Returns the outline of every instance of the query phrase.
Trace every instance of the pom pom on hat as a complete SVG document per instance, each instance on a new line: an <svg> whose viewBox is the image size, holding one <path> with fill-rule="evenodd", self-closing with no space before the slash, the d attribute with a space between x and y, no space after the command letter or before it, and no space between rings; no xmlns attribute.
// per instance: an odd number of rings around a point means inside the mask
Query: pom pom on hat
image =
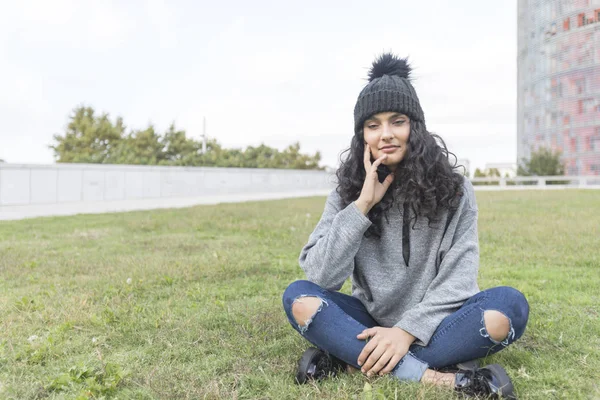
<svg viewBox="0 0 600 400"><path fill-rule="evenodd" d="M411 68L407 62L407 58L403 59L396 56L390 53L384 53L377 58L373 63L369 73L369 82L370 82L385 75L393 76L394 75L402 78L409 79Z"/></svg>

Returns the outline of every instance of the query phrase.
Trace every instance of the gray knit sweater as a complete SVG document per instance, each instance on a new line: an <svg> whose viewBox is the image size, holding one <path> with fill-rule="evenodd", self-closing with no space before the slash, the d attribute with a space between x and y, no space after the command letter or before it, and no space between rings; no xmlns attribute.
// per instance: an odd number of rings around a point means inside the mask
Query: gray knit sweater
<svg viewBox="0 0 600 400"><path fill-rule="evenodd" d="M411 220L409 237L410 255L408 265L404 261L402 247L403 206L393 206L389 211L389 223L383 218L380 238L363 236L372 223L353 202L343 208L342 199L334 189L328 197L322 217L301 252L299 262L309 280L327 289L339 290L347 278L352 276L352 295L360 300L374 319L383 327L397 326L416 337L416 344L426 346L440 323L444 318L455 311L467 300L479 291L477 280L479 257L477 222L478 211L473 188L470 182L464 179L464 192L458 210L450 216L446 211L439 224L429 227L426 218L419 218L413 230Z"/></svg>

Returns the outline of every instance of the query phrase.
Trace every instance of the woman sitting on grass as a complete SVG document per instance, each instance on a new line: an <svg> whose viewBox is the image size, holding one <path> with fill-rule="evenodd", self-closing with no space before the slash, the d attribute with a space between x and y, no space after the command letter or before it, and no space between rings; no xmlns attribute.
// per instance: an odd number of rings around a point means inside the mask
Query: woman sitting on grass
<svg viewBox="0 0 600 400"><path fill-rule="evenodd" d="M472 185L449 162L447 149L441 138L427 131L419 99L409 79L410 68L406 61L385 53L373 63L368 83L360 93L354 111L355 131L347 157L337 172L338 186L328 197L322 217L301 252L299 262L309 280L292 282L283 295L283 304L290 323L301 335L318 348L309 348L300 359L296 378L299 383L321 378L343 367L360 369L366 376L390 374L401 380L418 381L448 386L470 395L490 395L510 398L514 396L512 383L503 368L496 364L480 367L475 360L498 352L518 339L524 332L528 318L528 304L522 293L510 287L498 287L480 291L477 282L479 259L477 220L478 211ZM352 297L338 292L346 279L352 275Z"/></svg>

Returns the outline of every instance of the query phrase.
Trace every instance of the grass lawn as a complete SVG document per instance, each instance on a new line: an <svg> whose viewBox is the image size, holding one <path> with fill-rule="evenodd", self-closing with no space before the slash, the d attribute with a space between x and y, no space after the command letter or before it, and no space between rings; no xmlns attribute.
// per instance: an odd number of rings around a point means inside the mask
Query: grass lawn
<svg viewBox="0 0 600 400"><path fill-rule="evenodd" d="M382 398L454 399L452 392L424 385L395 382L388 377L367 379L359 374L342 376L315 385L297 386L292 382L296 361L308 344L289 326L281 307L281 294L288 283L304 276L297 263L298 253L322 214L324 197L197 207L192 208L0 222L0 399L118 398L123 399L267 398L278 399L319 398L377 399ZM513 191L507 192L478 192L481 255L480 288L511 284L525 293L532 308L527 332L519 342L485 361L501 363L509 372L521 398L600 399L600 191Z"/></svg>

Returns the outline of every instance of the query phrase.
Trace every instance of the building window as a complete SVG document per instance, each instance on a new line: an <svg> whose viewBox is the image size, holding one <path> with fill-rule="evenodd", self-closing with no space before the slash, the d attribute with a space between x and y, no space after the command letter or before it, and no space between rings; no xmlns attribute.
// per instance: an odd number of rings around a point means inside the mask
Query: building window
<svg viewBox="0 0 600 400"><path fill-rule="evenodd" d="M561 98L562 98L562 83L559 83L558 86L557 90L558 92L558 97Z"/></svg>
<svg viewBox="0 0 600 400"><path fill-rule="evenodd" d="M577 15L578 21L578 27L581 27L585 25L585 14L583 13L581 13Z"/></svg>
<svg viewBox="0 0 600 400"><path fill-rule="evenodd" d="M595 10L596 22L600 22L600 9L597 9Z"/></svg>
<svg viewBox="0 0 600 400"><path fill-rule="evenodd" d="M575 84L577 89L577 94L583 94L587 92L587 88L586 81L585 77L575 80Z"/></svg>
<svg viewBox="0 0 600 400"><path fill-rule="evenodd" d="M568 31L570 28L570 18L566 18L563 22L563 29L564 31Z"/></svg>
<svg viewBox="0 0 600 400"><path fill-rule="evenodd" d="M596 111L597 105L597 100L594 98L588 98L583 100L583 112L586 113L590 113Z"/></svg>
<svg viewBox="0 0 600 400"><path fill-rule="evenodd" d="M595 135L597 136L590 137L590 150L595 151L600 151L600 134Z"/></svg>

